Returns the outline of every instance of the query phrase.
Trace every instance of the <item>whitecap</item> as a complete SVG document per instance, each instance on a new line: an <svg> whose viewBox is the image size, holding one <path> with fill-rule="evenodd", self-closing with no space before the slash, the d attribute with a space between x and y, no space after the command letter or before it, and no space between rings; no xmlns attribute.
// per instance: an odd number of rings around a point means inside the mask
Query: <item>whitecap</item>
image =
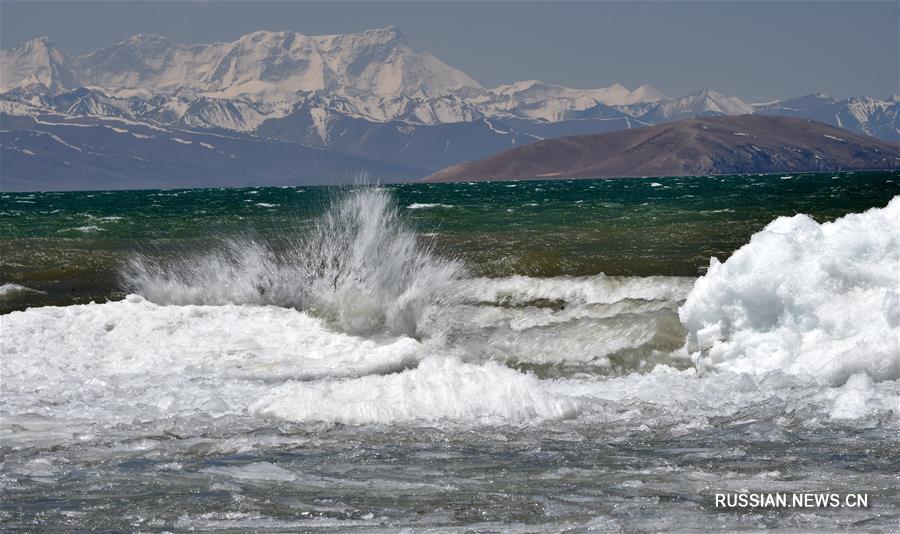
<svg viewBox="0 0 900 534"><path fill-rule="evenodd" d="M692 286L694 279L687 277L668 277L662 276L640 277L625 277L607 276L601 274L596 276L540 278L517 275L503 278L477 278L469 282L467 289L467 299L471 301L494 303L508 305L522 305L541 300L581 304L612 303L627 299L660 300L679 300L684 298Z"/></svg>
<svg viewBox="0 0 900 534"><path fill-rule="evenodd" d="M21 285L13 283L7 283L0 285L0 301L5 300L11 300L24 293L43 293L43 292Z"/></svg>
<svg viewBox="0 0 900 534"><path fill-rule="evenodd" d="M276 417L293 421L322 421L349 424L386 424L445 421L485 424L527 424L572 417L578 412L578 402L549 393L542 381L532 375L519 372L493 362L478 365L464 363L451 357L431 357L422 361L418 367L397 374L364 377L350 380L283 385L253 406L252 411L259 415Z"/></svg>
<svg viewBox="0 0 900 534"><path fill-rule="evenodd" d="M447 204L439 203L412 203L405 208L412 210L420 209L443 208L451 208L455 206Z"/></svg>

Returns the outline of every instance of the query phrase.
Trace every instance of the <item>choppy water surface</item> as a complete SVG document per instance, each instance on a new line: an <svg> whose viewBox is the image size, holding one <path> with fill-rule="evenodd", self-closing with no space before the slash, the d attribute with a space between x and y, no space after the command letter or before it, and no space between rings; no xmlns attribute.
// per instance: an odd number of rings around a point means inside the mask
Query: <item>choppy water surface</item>
<svg viewBox="0 0 900 534"><path fill-rule="evenodd" d="M423 238L432 238L442 254L462 259L476 274L495 277L519 274L543 277L565 275L657 275L696 276L703 273L712 255L724 259L777 216L806 213L821 221L884 204L900 191L900 177L895 173L843 173L827 174L484 183L460 184L416 184L388 186ZM301 235L341 191L332 188L299 188L243 189L0 194L0 283L14 283L46 293L19 293L17 302L0 302L0 313L36 303L83 303L123 297L118 268L135 251L180 255L222 240L245 237L264 242Z"/></svg>
<svg viewBox="0 0 900 534"><path fill-rule="evenodd" d="M392 531L402 527L483 531L675 530L777 528L891 531L900 520L898 391L900 371L900 203L900 175L881 173L418 185L336 190L323 188L4 194L0 200L2 371L0 519L8 529L135 530L331 530ZM716 510L712 494L742 491L869 493L871 506L860 509Z"/></svg>

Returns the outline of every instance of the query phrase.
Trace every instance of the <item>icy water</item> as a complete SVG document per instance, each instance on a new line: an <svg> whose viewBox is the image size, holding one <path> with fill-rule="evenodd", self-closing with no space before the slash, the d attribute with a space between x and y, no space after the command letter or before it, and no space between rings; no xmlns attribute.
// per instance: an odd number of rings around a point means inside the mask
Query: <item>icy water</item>
<svg viewBox="0 0 900 534"><path fill-rule="evenodd" d="M0 522L8 530L73 530L394 531L401 528L441 531L634 531L771 528L894 531L900 518L900 198L899 173L830 174L389 186L381 188L306 188L6 194L0 195L0 333L2 337ZM867 508L716 509L713 494L726 492L868 493Z"/></svg>

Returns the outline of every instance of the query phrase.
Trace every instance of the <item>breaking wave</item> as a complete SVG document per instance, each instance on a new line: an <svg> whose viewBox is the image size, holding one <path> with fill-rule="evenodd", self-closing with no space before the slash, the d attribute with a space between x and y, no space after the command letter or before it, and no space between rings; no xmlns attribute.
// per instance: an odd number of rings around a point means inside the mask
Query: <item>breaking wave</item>
<svg viewBox="0 0 900 534"><path fill-rule="evenodd" d="M0 301L11 300L23 294L30 293L42 293L42 292L28 287L13 283L7 283L0 285Z"/></svg>
<svg viewBox="0 0 900 534"><path fill-rule="evenodd" d="M437 256L428 245L418 240L413 230L401 216L388 191L372 187L362 187L351 191L330 206L303 238L278 248L250 239L228 241L208 252L190 255L173 263L143 255L134 258L123 271L127 288L159 304L254 304L290 307L306 311L323 318L343 332L365 335L381 332L414 336L427 335L436 318L434 314L446 308L457 299L457 282L466 275L462 263Z"/></svg>
<svg viewBox="0 0 900 534"><path fill-rule="evenodd" d="M550 278L538 278L520 275L497 279L481 278L474 279L470 287L471 298L476 301L514 306L520 306L535 302L556 302L568 304L611 304L627 299L654 300L682 300L690 290L695 279L688 277L651 276L647 277L608 276L600 274L594 276L572 277L565 276Z"/></svg>
<svg viewBox="0 0 900 534"><path fill-rule="evenodd" d="M653 277L470 278L461 262L439 257L415 232L385 189L359 187L338 198L300 239L276 244L238 238L204 252L167 260L144 255L134 258L121 273L133 294L122 301L78 306L36 308L3 316L4 391L12 392L10 414L52 413L64 420L83 417L90 421L166 420L175 417L195 423L229 415L359 424L410 424L443 421L466 424L564 424L570 418L644 425L694 425L758 409L762 397L772 418L786 415L785 406L806 419L837 420L885 418L896 402L895 383L900 370L900 197L886 207L820 224L803 215L775 220L723 263L714 260L702 278ZM22 290L6 284L3 291Z"/></svg>
<svg viewBox="0 0 900 534"><path fill-rule="evenodd" d="M424 359L417 368L394 374L368 376L352 380L319 382L311 384L285 384L250 408L253 413L296 421L325 421L349 424L369 424L443 420L487 424L521 424L572 417L577 413L578 401L549 392L545 383L533 375L520 373L492 361L477 365L464 363L454 358L432 357Z"/></svg>

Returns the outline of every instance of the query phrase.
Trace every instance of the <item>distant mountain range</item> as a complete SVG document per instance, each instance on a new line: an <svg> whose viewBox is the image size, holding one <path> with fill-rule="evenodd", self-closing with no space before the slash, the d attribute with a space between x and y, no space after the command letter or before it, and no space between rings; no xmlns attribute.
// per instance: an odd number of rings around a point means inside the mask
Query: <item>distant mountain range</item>
<svg viewBox="0 0 900 534"><path fill-rule="evenodd" d="M573 89L531 80L486 89L465 73L412 46L393 26L349 35L311 36L288 32L255 32L228 43L182 46L157 35L137 35L105 49L72 58L44 37L0 53L0 119L3 123L2 189L11 180L37 188L50 187L41 180L50 175L74 188L119 187L134 180L152 188L156 178L133 168L118 185L108 162L113 146L98 151L96 130L60 124L127 124L160 132L156 139L211 135L227 140L233 151L251 157L260 142L297 146L298 155L318 147L329 150L331 165L313 165L296 155L277 162L258 162L260 175L247 178L270 183L294 180L299 183L346 181L351 174L366 174L377 180L409 180L459 162L482 158L503 150L552 137L606 132L658 124L690 117L760 114L808 118L887 140L900 139L900 102L864 96L838 99L819 94L768 103L749 103L708 90L673 99L647 84L632 91L618 84L598 89ZM40 117L52 117L53 135L83 152L78 166L71 159L43 160L41 155L22 159L31 150L29 139L47 130ZM227 165L195 169L183 185L215 183L220 175L223 185L236 183L234 172L222 174ZM150 147L138 156L148 158L154 168L174 169L194 162L179 160L181 152L161 161ZM95 166L103 179L90 175Z"/></svg>
<svg viewBox="0 0 900 534"><path fill-rule="evenodd" d="M433 182L609 177L708 175L787 172L838 171L877 169L900 169L900 143L884 141L806 119L752 115L692 118L660 125L594 135L571 136L542 141L505 151L485 159L453 165L424 179Z"/></svg>

